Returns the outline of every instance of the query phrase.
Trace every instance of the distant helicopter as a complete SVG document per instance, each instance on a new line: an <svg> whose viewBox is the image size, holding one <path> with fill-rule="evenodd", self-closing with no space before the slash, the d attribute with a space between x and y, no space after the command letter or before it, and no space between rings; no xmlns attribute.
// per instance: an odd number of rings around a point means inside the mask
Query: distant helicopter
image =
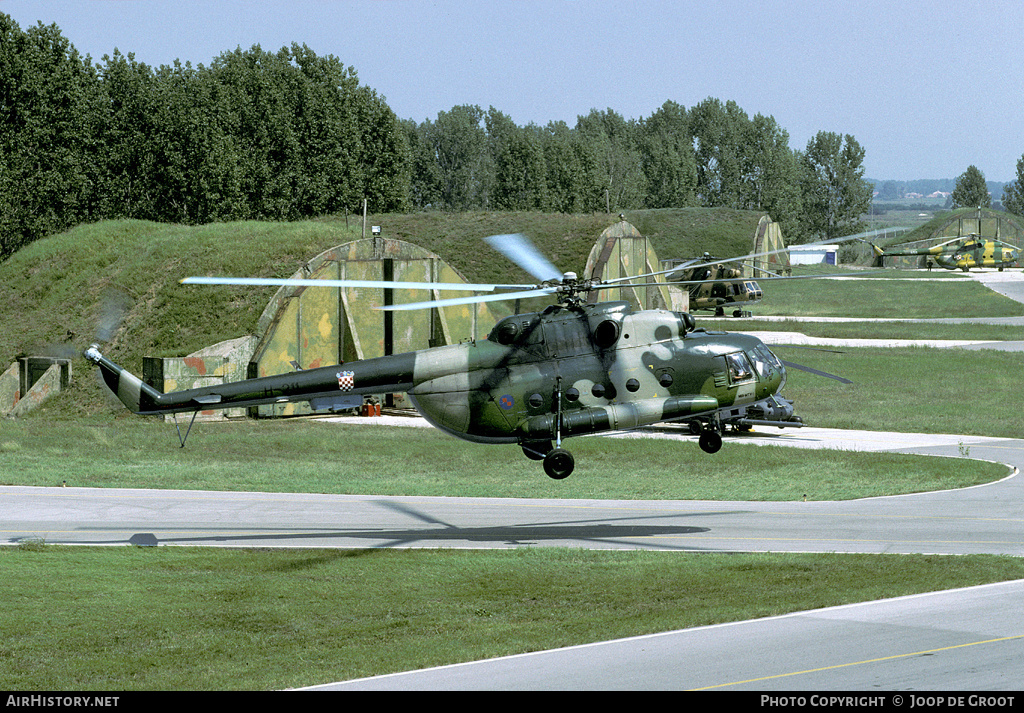
<svg viewBox="0 0 1024 713"><path fill-rule="evenodd" d="M967 236L953 238L932 247L916 249L884 249L870 243L875 255L877 264L881 266L882 258L890 256L924 256L933 260L940 266L949 270L960 269L967 273L970 268L995 267L1001 272L1007 266L1012 266L1019 258L1020 248L1000 240L989 238L983 238L977 234L971 234Z"/></svg>
<svg viewBox="0 0 1024 713"><path fill-rule="evenodd" d="M713 310L716 317L722 317L730 306L734 307L731 315L736 318L751 316L744 306L758 303L765 297L759 281L816 279L846 276L845 274L834 274L782 275L752 264L756 277L746 276L742 267L749 259L769 255L790 249L789 248L756 253L738 258L719 259L706 252L700 257L680 262L666 272L665 284L688 287L690 310ZM868 236L907 230L907 228L886 228L800 245L805 248L861 240Z"/></svg>
<svg viewBox="0 0 1024 713"><path fill-rule="evenodd" d="M743 269L734 263L718 261L706 251L701 258L687 261L683 267L678 266L666 276L665 282L688 286L690 310L712 310L717 317L724 316L726 308L733 307L733 317L750 316L744 306L760 303L763 297L763 291L755 279L744 275Z"/></svg>
<svg viewBox="0 0 1024 713"><path fill-rule="evenodd" d="M339 394L407 393L418 411L434 426L454 436L479 443L518 444L527 458L542 460L545 473L556 480L567 477L574 470L574 457L561 444L566 437L636 428L667 421L687 422L699 434L699 445L707 454L719 451L725 427L746 428L760 424L781 427L802 426L791 401L779 395L787 379L786 367L807 368L781 360L755 336L697 329L691 314L661 310L634 310L625 302L585 303L586 293L633 277L603 281L578 279L574 272L560 273L523 235L492 235L486 242L538 279L539 284L523 285L358 282L358 286L487 291L495 294L383 306L387 310L414 309L551 295L558 301L540 312L514 315L497 322L486 339L163 394L105 357L95 343L83 355L98 367L107 385L131 411L141 414L197 413L201 410L318 399ZM182 279L184 284L295 284L289 280L203 277ZM354 286L348 280L308 280L318 286Z"/></svg>

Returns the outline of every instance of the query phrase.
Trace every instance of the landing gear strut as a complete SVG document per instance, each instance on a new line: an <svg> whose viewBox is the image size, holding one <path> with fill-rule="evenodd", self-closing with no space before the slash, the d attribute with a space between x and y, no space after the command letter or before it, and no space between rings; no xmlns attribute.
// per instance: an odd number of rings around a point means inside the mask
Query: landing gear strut
<svg viewBox="0 0 1024 713"><path fill-rule="evenodd" d="M554 442L548 441L540 442L545 449L543 457L543 467L549 477L558 480L568 477L574 471L574 459L571 453L561 447L562 409L562 399L561 376L557 376L554 403ZM531 459L536 457L527 451L526 445L536 446L537 442L529 444L523 444L523 449ZM578 392L575 397L567 396L569 400L574 401L578 396Z"/></svg>
<svg viewBox="0 0 1024 713"><path fill-rule="evenodd" d="M522 451L526 457L532 460L543 460L545 457L554 447L551 441L528 441L521 444Z"/></svg>

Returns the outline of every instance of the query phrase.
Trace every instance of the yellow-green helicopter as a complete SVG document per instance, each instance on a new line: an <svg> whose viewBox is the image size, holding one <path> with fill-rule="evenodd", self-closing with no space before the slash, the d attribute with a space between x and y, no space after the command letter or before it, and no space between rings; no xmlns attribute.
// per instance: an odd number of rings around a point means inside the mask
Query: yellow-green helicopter
<svg viewBox="0 0 1024 713"><path fill-rule="evenodd" d="M1006 267L1016 265L1020 255L1020 248L1000 240L992 238L983 238L977 234L971 234L966 236L954 237L932 247L915 249L882 248L870 243L876 259L876 265L881 267L883 257L898 256L919 256L949 270L959 269L967 273L972 268L997 268L1000 272Z"/></svg>

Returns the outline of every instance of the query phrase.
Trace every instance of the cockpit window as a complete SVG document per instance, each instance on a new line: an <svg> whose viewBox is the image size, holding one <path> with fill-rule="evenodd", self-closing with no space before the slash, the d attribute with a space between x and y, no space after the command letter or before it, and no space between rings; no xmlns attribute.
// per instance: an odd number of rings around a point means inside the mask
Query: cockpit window
<svg viewBox="0 0 1024 713"><path fill-rule="evenodd" d="M731 382L745 381L754 378L754 373L747 357L743 352L736 352L725 356L729 367Z"/></svg>
<svg viewBox="0 0 1024 713"><path fill-rule="evenodd" d="M765 345L761 344L751 351L748 355L755 369L760 380L766 380L785 373L783 365L776 355Z"/></svg>

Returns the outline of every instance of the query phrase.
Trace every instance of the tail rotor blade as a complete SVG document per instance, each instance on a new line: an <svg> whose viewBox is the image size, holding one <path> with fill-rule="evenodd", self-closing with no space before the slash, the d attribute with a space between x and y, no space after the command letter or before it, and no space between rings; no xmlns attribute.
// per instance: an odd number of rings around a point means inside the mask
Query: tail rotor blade
<svg viewBox="0 0 1024 713"><path fill-rule="evenodd" d="M104 344L112 341L124 321L134 302L130 295L119 289L111 287L106 290L103 296L95 330L95 339Z"/></svg>

